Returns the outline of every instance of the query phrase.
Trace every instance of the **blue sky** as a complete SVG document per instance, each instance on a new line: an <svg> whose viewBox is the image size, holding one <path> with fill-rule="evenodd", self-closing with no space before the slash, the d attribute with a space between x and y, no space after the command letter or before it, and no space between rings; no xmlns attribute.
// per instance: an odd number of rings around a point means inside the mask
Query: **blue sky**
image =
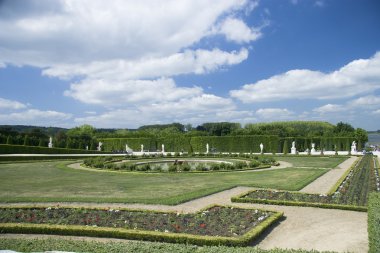
<svg viewBox="0 0 380 253"><path fill-rule="evenodd" d="M343 121L368 130L380 130L380 3L376 0L250 0L117 1L79 0L6 0L0 2L0 124L17 124L71 127L88 123L96 127L134 128L142 125L177 122L196 125L206 122L228 121L248 123L294 120L320 120L335 123Z"/></svg>

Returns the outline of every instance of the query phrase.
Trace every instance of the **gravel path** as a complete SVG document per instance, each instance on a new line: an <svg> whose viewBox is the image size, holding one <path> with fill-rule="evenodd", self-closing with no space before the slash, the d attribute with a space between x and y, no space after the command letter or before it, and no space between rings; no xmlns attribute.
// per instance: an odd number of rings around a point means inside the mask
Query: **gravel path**
<svg viewBox="0 0 380 253"><path fill-rule="evenodd" d="M329 191L334 185L351 166L357 159L360 159L357 157L350 157L350 158L346 160L333 169L323 175L299 191L306 193L327 194Z"/></svg>
<svg viewBox="0 0 380 253"><path fill-rule="evenodd" d="M322 251L327 250L339 252L354 252L363 253L368 251L367 213L350 211L304 207L281 206L239 203L231 203L230 198L254 189L250 187L236 187L231 189L207 196L174 206L158 205L107 203L48 203L50 205L92 207L127 208L170 211L184 212L185 213L198 211L212 204L230 205L242 207L252 207L270 210L283 211L285 218L281 221L268 232L263 235L260 240L255 242L255 246L265 249L284 248L304 249L309 250L313 249ZM316 190L325 192L329 190L331 186L357 158L355 157L348 159L331 171L339 171L339 173L330 175L335 181L330 180L326 178L322 180L315 180L319 183L311 183ZM3 203L0 206L46 206L47 203ZM0 238L9 236L12 237L37 237L34 235L0 235ZM114 239L92 238L87 240L114 241Z"/></svg>

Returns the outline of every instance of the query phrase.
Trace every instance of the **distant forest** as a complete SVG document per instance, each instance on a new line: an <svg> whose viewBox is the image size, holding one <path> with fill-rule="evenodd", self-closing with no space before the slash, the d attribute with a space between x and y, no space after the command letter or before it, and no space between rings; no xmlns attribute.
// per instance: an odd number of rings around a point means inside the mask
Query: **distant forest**
<svg viewBox="0 0 380 253"><path fill-rule="evenodd" d="M368 142L368 136L366 130L359 128L355 129L354 127L347 123L340 122L336 125L326 122L316 121L288 121L284 122L278 122L247 124L243 126L239 123L226 122L206 123L194 127L189 124L184 125L179 123L150 125L146 125L142 126L137 129L97 129L89 125L83 125L69 129L53 127L44 127L12 125L4 125L0 126L0 144L11 144L41 146L47 146L50 137L54 138L55 147L70 148L84 148L88 145L90 149L95 149L97 144L98 138L137 138L148 137L161 138L169 136L178 135L190 137L201 136L231 136L254 135L275 135L281 138L292 137L353 137L363 143Z"/></svg>

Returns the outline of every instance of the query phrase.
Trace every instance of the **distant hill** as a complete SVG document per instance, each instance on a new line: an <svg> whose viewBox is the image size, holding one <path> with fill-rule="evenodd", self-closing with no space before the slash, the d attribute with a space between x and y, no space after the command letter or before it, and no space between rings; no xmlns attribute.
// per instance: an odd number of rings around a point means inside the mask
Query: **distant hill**
<svg viewBox="0 0 380 253"><path fill-rule="evenodd" d="M8 130L11 132L25 133L29 132L34 129L38 129L47 134L48 135L54 135L59 131L66 131L69 129L57 127L42 127L38 126L22 125L0 125L0 130Z"/></svg>

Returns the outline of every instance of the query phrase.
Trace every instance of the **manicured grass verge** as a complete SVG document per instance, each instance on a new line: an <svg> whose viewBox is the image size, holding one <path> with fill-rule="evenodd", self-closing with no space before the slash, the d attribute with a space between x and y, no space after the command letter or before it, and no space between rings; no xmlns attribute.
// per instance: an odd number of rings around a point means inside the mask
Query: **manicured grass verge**
<svg viewBox="0 0 380 253"><path fill-rule="evenodd" d="M372 253L376 253L380 252L380 239L379 241L380 235L380 193L372 193L370 196L369 200L368 211L368 223L369 245L369 252Z"/></svg>
<svg viewBox="0 0 380 253"><path fill-rule="evenodd" d="M58 156L0 156L0 163L6 163L13 162L11 163L24 162L22 163L29 162L50 161L63 160L75 160L87 158L88 156L84 154L83 156L64 156L66 155Z"/></svg>
<svg viewBox="0 0 380 253"><path fill-rule="evenodd" d="M199 245L216 245L239 246L246 246L254 239L260 235L266 228L282 217L283 213L277 212L268 212L263 210L251 209L246 209L230 207L213 206L196 214L191 214L200 222L205 222L203 217L213 213L208 214L209 211L214 209L221 210L230 210L234 212L242 212L246 215L251 214L253 220L249 223L243 224L252 226L247 231L240 235L234 233L230 236L223 235L223 236L216 235L212 236L202 234L207 230L209 225L211 230L220 231L227 230L222 233L231 233L235 223L231 226L228 225L229 217L221 217L227 219L224 221L219 220L219 214L209 218L214 219L214 225L213 222L196 224L196 231L192 230L197 234L181 233L176 224L174 228L178 233L167 230L163 231L153 231L143 230L139 227L134 229L117 227L104 227L76 225L75 224L65 225L44 224L22 223L0 223L0 233L7 233L44 234L72 235L98 237L106 237L127 239L177 243L185 243ZM134 210L128 211L124 210L125 212L134 214L138 218L145 214L146 215L153 214L157 217L167 217L171 222L177 215L177 219L184 219L188 222L190 227L191 218L187 217L178 217L185 214L164 213L148 211L140 211ZM89 212L91 209L83 210L79 209L75 210L66 208L57 210L51 209L44 209L48 216L56 218L60 221L65 220L64 216L60 217L56 217L57 213L72 211L80 215L83 212ZM32 216L28 215L28 220L32 222L39 219L37 214ZM88 218L88 214L82 214L82 218L76 216L71 218L78 222L84 217ZM253 218L255 215L260 217L266 213L264 220ZM10 208L3 210L9 212L1 214L5 216L9 215ZM131 218L136 226L143 226L133 219L135 218ZM104 211L108 214L109 211L99 210L92 209L93 212L100 212ZM24 209L30 210L26 208L20 208L15 210L19 216L19 210ZM113 222L117 222L118 217L114 217ZM225 229L219 228L222 223ZM111 212L110 217L116 214ZM118 210L118 214L124 211Z"/></svg>
<svg viewBox="0 0 380 253"><path fill-rule="evenodd" d="M182 253L191 253L195 252L200 253L316 253L318 252L313 250L309 251L305 250L281 249L264 250L256 247L237 247L215 246L198 246L186 244L175 244L152 242L138 242L134 241L120 242L100 242L94 241L63 238L46 238L30 239L8 238L0 238L0 249L5 249L14 250L20 252L39 252L56 250L55 251L81 252L104 253L123 253L127 252L154 253L171 253L175 252Z"/></svg>

